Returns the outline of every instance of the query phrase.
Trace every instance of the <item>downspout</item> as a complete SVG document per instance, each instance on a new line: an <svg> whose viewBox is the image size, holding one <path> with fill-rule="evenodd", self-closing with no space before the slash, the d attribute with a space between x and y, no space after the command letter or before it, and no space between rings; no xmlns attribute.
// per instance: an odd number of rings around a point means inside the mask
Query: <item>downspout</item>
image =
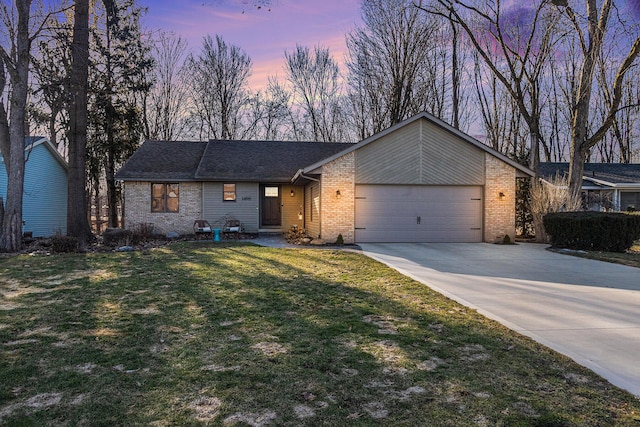
<svg viewBox="0 0 640 427"><path fill-rule="evenodd" d="M200 219L205 219L205 214L204 216L205 208L205 190L204 192L205 187L205 183L203 180L201 183L200 194L201 192L201 206Z"/></svg>

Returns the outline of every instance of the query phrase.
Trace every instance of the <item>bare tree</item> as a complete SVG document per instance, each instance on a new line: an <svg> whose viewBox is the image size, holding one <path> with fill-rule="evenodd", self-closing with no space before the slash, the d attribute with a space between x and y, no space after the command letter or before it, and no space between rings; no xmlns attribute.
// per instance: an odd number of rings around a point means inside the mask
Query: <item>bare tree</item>
<svg viewBox="0 0 640 427"><path fill-rule="evenodd" d="M211 36L206 36L203 41L202 51L197 55L190 56L187 62L188 66L189 85L193 104L193 114L197 117L200 137L220 139L236 139L244 137L249 126L243 125L242 110L247 106L249 98L246 87L252 64L250 57L237 46L227 44L220 35L216 35L214 40Z"/></svg>
<svg viewBox="0 0 640 427"><path fill-rule="evenodd" d="M65 141L64 131L68 125L68 120L66 116L68 109L69 95L69 78L71 66L71 40L72 32L70 15L67 23L62 21L55 15L47 26L47 31L36 45L37 50L32 59L32 68L35 81L35 86L33 90L30 109L32 114L31 118L36 125L44 125L50 141L56 146ZM62 135L62 140L58 139Z"/></svg>
<svg viewBox="0 0 640 427"><path fill-rule="evenodd" d="M474 82L480 121L485 137L485 143L500 152L516 160L523 162L527 160L529 154L527 141L522 128L526 128L518 109L513 100L499 82L496 77L481 66L480 59L475 54L474 63Z"/></svg>
<svg viewBox="0 0 640 427"><path fill-rule="evenodd" d="M573 63L566 65L570 72L564 76L565 85L560 90L568 106L570 137L570 188L575 195L580 193L585 159L591 150L605 135L613 124L620 105L626 75L631 68L640 52L640 37L627 30L626 37L615 39L627 41L618 51L623 52L608 65L615 71L608 91L607 112L599 123L594 123L592 100L593 88L597 82L594 75L598 59L602 55L606 40L614 41L610 36L610 16L615 6L613 0L604 0L598 9L596 0L584 0L583 16L572 8L567 1L553 1L539 0L527 5L519 4L504 8L500 0L485 1L437 0L423 10L454 20L461 26L476 50L516 103L521 114L529 128L531 143L531 168L536 168L539 155L539 145L543 140L542 111L547 100L543 94L547 88L543 88L544 82L551 72L549 65L559 53L553 50L561 43L574 43L579 47L573 50ZM500 51L500 61L490 55L495 51ZM561 118L559 110L549 118ZM559 129L550 129L557 138ZM551 154L551 147L546 144L547 154Z"/></svg>
<svg viewBox="0 0 640 427"><path fill-rule="evenodd" d="M156 36L153 51L153 56L156 60L151 79L153 86L146 97L143 106L145 110L145 138L168 140L174 140L184 136L187 124L185 119L188 99L188 94L182 65L187 51L187 43L185 39L172 33L162 31Z"/></svg>
<svg viewBox="0 0 640 427"><path fill-rule="evenodd" d="M610 162L631 163L634 143L638 138L640 129L637 125L640 121L640 72L639 67L635 66L630 69L621 89L621 98L619 107L613 118L612 124L609 130L604 136L602 142L596 146L601 161ZM621 28L615 28L612 42L608 43L602 54L598 57L596 69L597 90L594 94L597 100L594 104L594 119L602 121L606 120L609 113L614 96L611 92L614 85L615 74L616 70L608 65L615 62L621 49L617 40L627 38Z"/></svg>
<svg viewBox="0 0 640 427"><path fill-rule="evenodd" d="M436 35L439 28L439 24L420 12L409 0L371 0L362 3L362 17L365 25L347 35L348 58L347 65L349 72L350 98L361 138L365 138L426 109L428 105L436 103L443 86L435 83L433 76L439 74L431 54L438 54L437 46L441 44Z"/></svg>
<svg viewBox="0 0 640 427"><path fill-rule="evenodd" d="M24 178L25 146L25 125L28 89L28 81L31 44L36 35L30 36L30 14L31 0L16 0L17 21L13 27L10 10L4 2L0 7L0 17L5 25L10 41L9 50L0 44L0 58L3 63L0 73L2 77L0 81L0 88L4 89L6 84L5 77L5 66L10 78L11 86L9 116L7 120L7 109L0 100L0 148L7 170L8 184L0 237L0 251L16 252L22 247L22 211Z"/></svg>
<svg viewBox="0 0 640 427"><path fill-rule="evenodd" d="M532 8L528 7L504 9L501 0L481 1L436 0L427 6L418 6L423 10L453 21L460 26L479 55L498 80L502 83L516 103L520 114L528 125L530 136L530 166L536 171L539 160L539 147L542 136L540 120L542 105L540 86L556 40L554 36L557 16L549 12L544 1L539 2Z"/></svg>
<svg viewBox="0 0 640 427"><path fill-rule="evenodd" d="M565 16L567 16L578 37L583 57L577 82L575 96L572 103L571 149L569 175L569 183L571 191L575 196L580 194L585 161L590 149L599 143L614 123L623 95L623 89L626 75L635 62L640 52L640 35L635 36L630 45L626 50L626 54L618 59L615 75L607 102L609 107L606 116L599 126L594 126L590 121L590 114L592 110L591 101L594 85L594 75L598 59L602 54L609 27L610 15L614 8L614 0L604 0L599 9L595 0L585 0L586 16L586 29L583 21L569 5L562 7ZM589 131L591 127L596 130L591 133Z"/></svg>
<svg viewBox="0 0 640 427"><path fill-rule="evenodd" d="M67 234L78 239L79 245L82 249L92 237L88 216L86 186L86 157L88 109L87 105L89 50L89 0L74 0L74 22L71 51L70 100L69 110L68 149L69 164L68 175L67 228Z"/></svg>
<svg viewBox="0 0 640 427"><path fill-rule="evenodd" d="M307 123L310 130L308 137L314 141L338 141L343 139L344 131L340 101L339 66L331 56L328 48L315 47L312 53L308 47L297 46L294 52L285 52L287 78L291 85L294 98L299 99L299 105L303 112L302 122Z"/></svg>
<svg viewBox="0 0 640 427"><path fill-rule="evenodd" d="M292 137L293 133L291 130L294 127L291 122L291 102L292 94L274 78L270 76L265 92L256 96L257 101L254 105L255 111L254 115L258 118L261 134L263 139L268 140L284 140Z"/></svg>

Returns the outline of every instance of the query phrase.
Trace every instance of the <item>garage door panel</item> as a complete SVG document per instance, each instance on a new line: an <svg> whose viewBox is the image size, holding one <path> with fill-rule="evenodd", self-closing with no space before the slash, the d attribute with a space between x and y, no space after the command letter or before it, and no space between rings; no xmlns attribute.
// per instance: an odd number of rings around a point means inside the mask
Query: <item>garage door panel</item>
<svg viewBox="0 0 640 427"><path fill-rule="evenodd" d="M482 186L405 186L383 185L356 185L356 242L482 242Z"/></svg>

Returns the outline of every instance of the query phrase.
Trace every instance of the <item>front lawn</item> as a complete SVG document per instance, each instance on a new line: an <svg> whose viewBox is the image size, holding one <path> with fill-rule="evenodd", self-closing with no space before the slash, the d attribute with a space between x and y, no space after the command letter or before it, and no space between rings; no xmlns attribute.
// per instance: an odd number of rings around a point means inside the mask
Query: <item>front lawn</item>
<svg viewBox="0 0 640 427"><path fill-rule="evenodd" d="M360 254L340 251L271 249L244 244L182 243L146 252L123 253L17 256L0 258L0 424L17 425L285 425L574 426L639 426L640 401L564 357L499 325Z"/></svg>
<svg viewBox="0 0 640 427"><path fill-rule="evenodd" d="M623 253L615 252L587 251L577 251L565 252L571 255L597 260L614 263L640 268L640 241L637 241L628 251Z"/></svg>

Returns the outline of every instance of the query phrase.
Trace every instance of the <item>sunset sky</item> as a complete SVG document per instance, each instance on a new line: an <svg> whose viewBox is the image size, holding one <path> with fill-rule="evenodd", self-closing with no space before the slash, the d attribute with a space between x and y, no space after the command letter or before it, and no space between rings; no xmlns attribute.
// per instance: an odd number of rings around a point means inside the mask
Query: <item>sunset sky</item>
<svg viewBox="0 0 640 427"><path fill-rule="evenodd" d="M312 48L317 45L328 47L336 60L342 63L345 52L345 34L360 24L360 0L272 0L271 5L257 9L254 0L184 0L178 2L174 0L141 0L140 4L149 8L143 23L150 30L163 29L173 31L187 39L192 50L199 51L204 35L220 34L226 42L241 47L253 60L253 74L249 82L254 89L258 89L266 83L267 76L274 75L283 76L284 52L294 50L297 43Z"/></svg>

